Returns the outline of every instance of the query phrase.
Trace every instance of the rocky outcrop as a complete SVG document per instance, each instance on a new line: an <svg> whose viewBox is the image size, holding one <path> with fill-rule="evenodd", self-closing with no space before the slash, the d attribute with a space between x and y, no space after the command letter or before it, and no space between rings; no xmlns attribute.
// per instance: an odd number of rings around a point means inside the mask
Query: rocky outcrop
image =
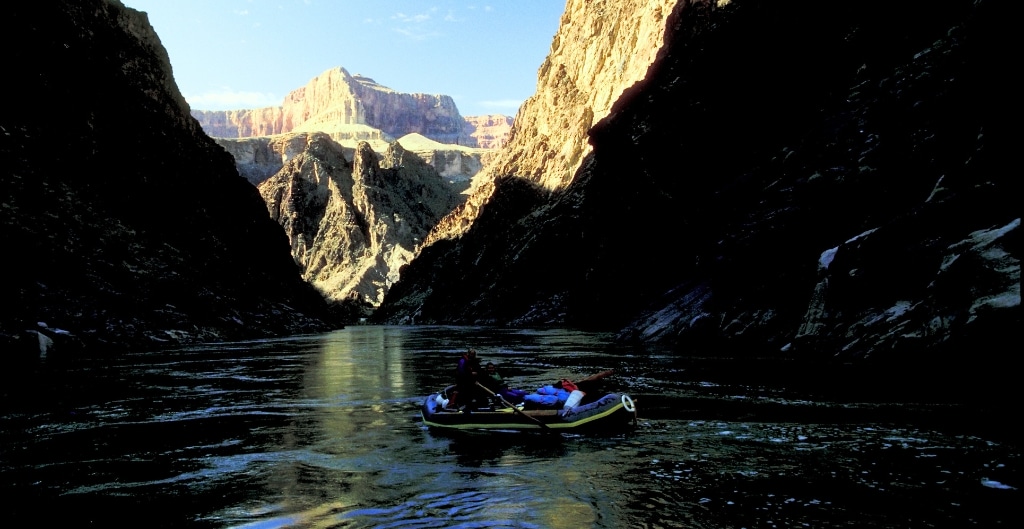
<svg viewBox="0 0 1024 529"><path fill-rule="evenodd" d="M280 171L287 162L305 151L309 143L307 133L290 133L280 135L238 139L213 138L214 140L232 156L239 174L251 183L257 185ZM343 148L347 159L351 160L354 154L354 149Z"/></svg>
<svg viewBox="0 0 1024 529"><path fill-rule="evenodd" d="M324 133L293 134L288 141L277 143L280 152L291 152L278 172L257 186L273 220L281 225L288 237L294 259L301 266L303 277L331 301L367 311L378 305L391 285L398 280L400 269L411 261L415 249L432 225L460 202L458 194L430 165L395 141L381 157L366 142L358 145L349 161L343 148Z"/></svg>
<svg viewBox="0 0 1024 529"><path fill-rule="evenodd" d="M503 147L508 139L513 122L513 117L497 114L476 116L465 116L465 135L476 140L470 145L486 149L499 149Z"/></svg>
<svg viewBox="0 0 1024 529"><path fill-rule="evenodd" d="M214 140L233 156L239 173L250 182L257 185L281 170L286 162L305 150L309 133L290 133L274 136L238 139L215 138ZM479 172L484 163L495 155L493 150L472 148L435 142L418 134L409 134L396 141L409 152L417 156L433 168L450 186L455 192L460 193L468 189L472 178ZM351 163L356 149L339 144L346 159ZM365 142L383 156L394 142L389 143L382 152L370 142ZM328 135L334 141L334 135Z"/></svg>
<svg viewBox="0 0 1024 529"><path fill-rule="evenodd" d="M582 326L617 331L622 341L665 344L702 354L779 355L807 360L893 363L957 374L970 354L971 378L982 384L1007 368L999 343L1011 343L1020 324L1020 231L1005 121L1006 69L996 58L1010 46L1007 5L990 0L913 1L887 5L884 16L856 3L802 0L788 3L679 1L668 18L666 43L644 81L628 89L589 134L593 148L569 183L553 175L497 178L489 200L477 206L476 219L462 236L429 244L404 272L374 317L380 322ZM574 100L577 87L555 84L538 91L532 101ZM523 120L517 115L510 148L526 133L542 143L542 124ZM590 55L586 45L573 50L581 59Z"/></svg>
<svg viewBox="0 0 1024 529"><path fill-rule="evenodd" d="M440 222L428 237L427 245L444 238L459 238L475 221L476 217L494 192L493 181L499 176L516 175L549 190L558 190L569 184L590 148L587 132L597 121L608 115L615 100L628 88L643 78L662 45L666 30L665 23L676 0L569 0L547 57L538 72L537 90L520 108L504 146L473 180L466 203Z"/></svg>
<svg viewBox="0 0 1024 529"><path fill-rule="evenodd" d="M19 79L6 85L6 94L16 103L0 115L0 183L4 190L0 236L9 255L20 256L7 262L0 313L0 342L6 355L23 348L38 356L44 343L48 354L72 354L69 348L86 348L98 353L329 330L334 327L325 301L300 276L281 228L270 219L256 189L236 174L232 158L201 130L174 84L167 55L144 14L127 8L115 0L56 1L10 5L6 11L0 39L7 44L9 66Z"/></svg>
<svg viewBox="0 0 1024 529"><path fill-rule="evenodd" d="M987 225L962 236L961 241L944 233L941 209L948 204L935 204L936 210L886 228L868 231L823 252L818 262L818 279L793 342L799 348L834 350L839 358L868 357L894 351L905 354L948 348L951 340L960 345L989 343L1003 332L1019 323L1020 289L1020 265L1019 258L1020 218L1014 218L1004 225ZM901 247L906 243L904 222L935 237L939 244L925 244L913 249ZM892 290L884 293L877 286L884 283ZM905 274L915 274L926 272L922 277L899 277ZM923 222L935 223L931 226L918 225ZM943 197L940 202L957 198Z"/></svg>
<svg viewBox="0 0 1024 529"><path fill-rule="evenodd" d="M407 151L416 155L433 168L452 185L455 190L461 193L469 189L471 181L488 161L498 154L495 150L443 144L434 141L417 134L410 134L402 137L398 141Z"/></svg>
<svg viewBox="0 0 1024 529"><path fill-rule="evenodd" d="M489 176L514 175L527 178L545 188L555 190L568 185L590 148L586 131L610 112L613 104L625 90L645 77L664 41L667 18L677 0L569 0L548 55L538 71L537 91L520 108L506 148L500 157L485 168Z"/></svg>

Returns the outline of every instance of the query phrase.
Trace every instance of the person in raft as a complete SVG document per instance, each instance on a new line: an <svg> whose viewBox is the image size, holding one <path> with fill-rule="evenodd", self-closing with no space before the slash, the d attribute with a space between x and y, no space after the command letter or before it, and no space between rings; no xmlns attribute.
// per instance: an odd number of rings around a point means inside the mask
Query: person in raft
<svg viewBox="0 0 1024 529"><path fill-rule="evenodd" d="M517 404L522 403L527 392L523 390L510 388L491 361L486 364L482 383L493 392L512 404Z"/></svg>
<svg viewBox="0 0 1024 529"><path fill-rule="evenodd" d="M481 392L476 384L480 377L480 367L479 360L475 349L471 348L464 352L461 356L457 363L455 377L456 381L456 388L455 403L450 403L450 407L464 407L468 410L472 409L478 405L478 397Z"/></svg>

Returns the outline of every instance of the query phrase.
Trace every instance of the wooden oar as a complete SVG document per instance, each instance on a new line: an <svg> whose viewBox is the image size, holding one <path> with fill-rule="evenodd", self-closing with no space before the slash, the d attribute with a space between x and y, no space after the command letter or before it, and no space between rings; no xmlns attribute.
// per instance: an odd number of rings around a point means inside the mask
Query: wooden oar
<svg viewBox="0 0 1024 529"><path fill-rule="evenodd" d="M580 380L575 382L577 385L585 383L593 382L600 379L604 378L614 373L614 369L610 369L605 371L592 375Z"/></svg>
<svg viewBox="0 0 1024 529"><path fill-rule="evenodd" d="M499 398L504 404L512 408L514 412L523 416L538 424L543 429L549 429L548 426L536 418L524 413L501 396L495 393L478 381L475 384L492 396Z"/></svg>
<svg viewBox="0 0 1024 529"><path fill-rule="evenodd" d="M598 381L614 373L614 369L610 369L595 374L574 382L577 388L585 392L594 390L593 385Z"/></svg>

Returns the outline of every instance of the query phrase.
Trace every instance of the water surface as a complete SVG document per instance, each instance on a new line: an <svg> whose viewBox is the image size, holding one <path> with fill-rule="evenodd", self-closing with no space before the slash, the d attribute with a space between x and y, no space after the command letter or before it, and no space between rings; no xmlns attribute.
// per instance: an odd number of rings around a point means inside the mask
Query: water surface
<svg viewBox="0 0 1024 529"><path fill-rule="evenodd" d="M45 359L35 366L7 373L0 417L0 465L6 527L52 523L82 526L307 528L312 527L738 528L773 527L1019 527L1021 442L991 418L954 403L858 401L825 392L829 384L796 384L783 366L762 365L738 371L724 364L650 350L630 350L612 346L606 335L564 330L509 330L471 327L401 327L357 326L322 335L80 360ZM423 427L418 410L424 396L450 382L458 355L472 345L484 361L494 361L510 383L529 390L563 378L578 379L610 368L617 372L603 381L607 390L627 391L636 400L640 419L635 431L586 434L434 432Z"/></svg>

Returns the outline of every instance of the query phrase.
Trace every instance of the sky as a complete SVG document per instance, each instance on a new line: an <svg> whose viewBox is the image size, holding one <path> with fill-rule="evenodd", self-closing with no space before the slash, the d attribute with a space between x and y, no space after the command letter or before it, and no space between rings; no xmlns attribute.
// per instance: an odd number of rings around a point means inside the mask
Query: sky
<svg viewBox="0 0 1024 529"><path fill-rule="evenodd" d="M280 106L286 95L331 68L342 67L352 74L360 74L398 92L450 95L463 116L498 114L514 116L520 104L536 91L537 71L547 56L567 0L216 0L120 0L125 6L145 12L168 53L177 87L193 110L228 110Z"/></svg>

